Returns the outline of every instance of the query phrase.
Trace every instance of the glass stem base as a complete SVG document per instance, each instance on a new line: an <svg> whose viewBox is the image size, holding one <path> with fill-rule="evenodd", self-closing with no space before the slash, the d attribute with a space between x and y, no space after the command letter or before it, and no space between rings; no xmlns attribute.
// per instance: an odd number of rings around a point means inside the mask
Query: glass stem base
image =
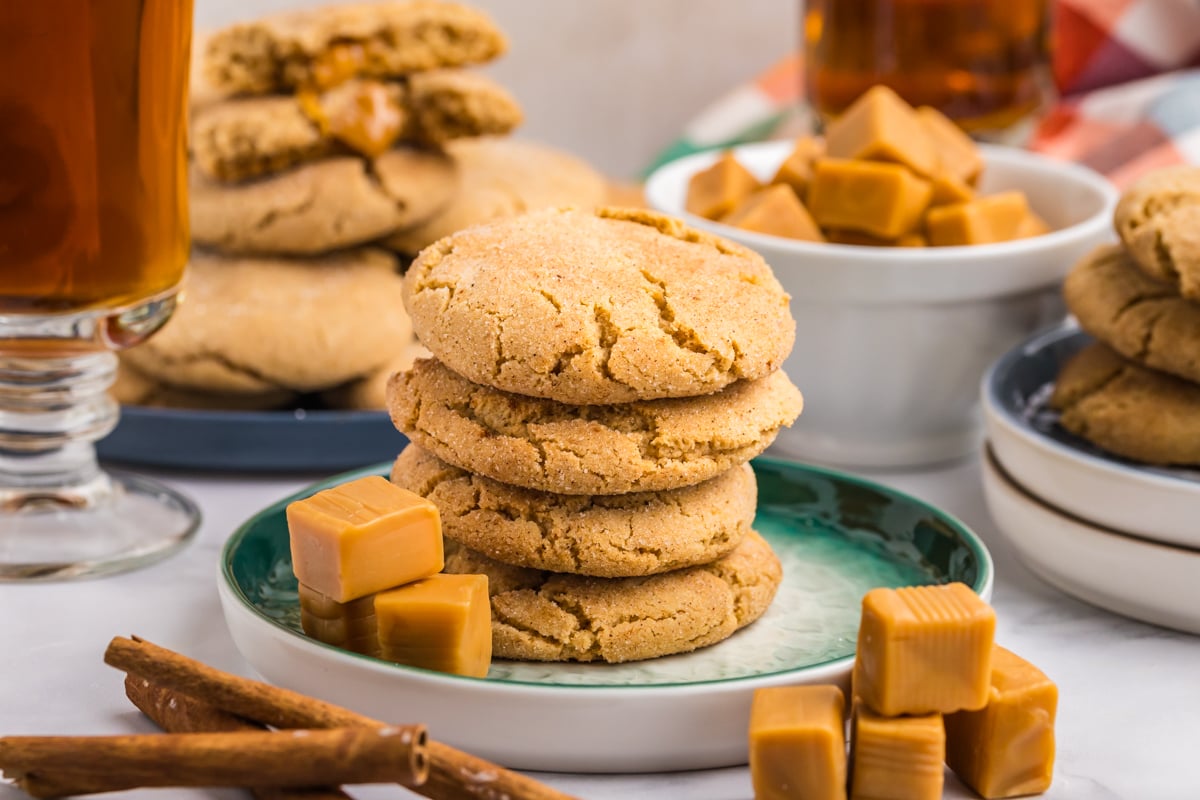
<svg viewBox="0 0 1200 800"><path fill-rule="evenodd" d="M0 580L79 577L120 571L161 558L185 543L198 527L199 513L192 502L158 482L133 476L108 474L98 464L93 442L109 433L118 422L118 405L107 393L115 377L116 355L103 349L71 346L80 340L67 337L23 338L0 342Z"/></svg>

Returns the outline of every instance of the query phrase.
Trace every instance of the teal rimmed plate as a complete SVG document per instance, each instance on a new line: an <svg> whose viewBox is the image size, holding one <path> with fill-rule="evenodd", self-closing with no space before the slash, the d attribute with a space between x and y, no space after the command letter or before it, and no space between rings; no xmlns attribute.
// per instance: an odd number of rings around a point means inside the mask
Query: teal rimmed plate
<svg viewBox="0 0 1200 800"><path fill-rule="evenodd" d="M434 737L507 766L524 769L591 772L631 772L705 768L746 763L749 704L754 688L801 683L848 683L862 595L870 588L961 581L990 598L993 571L990 555L976 535L955 518L907 495L853 476L762 457L754 462L760 492L756 526L781 558L785 578L765 617L722 643L688 654L620 665L495 662L485 679L465 678L387 663L307 639L300 630L284 510L289 502L365 474L386 474L389 464L337 476L269 507L244 524L226 543L221 563L220 598L231 634L242 655L267 680L391 722L425 722Z"/></svg>

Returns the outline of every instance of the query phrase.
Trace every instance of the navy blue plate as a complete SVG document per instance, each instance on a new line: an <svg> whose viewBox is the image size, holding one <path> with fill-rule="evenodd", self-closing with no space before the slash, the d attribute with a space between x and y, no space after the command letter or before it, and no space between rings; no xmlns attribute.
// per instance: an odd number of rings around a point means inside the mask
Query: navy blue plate
<svg viewBox="0 0 1200 800"><path fill-rule="evenodd" d="M984 379L985 390L992 405L1017 425L1072 451L1074 455L1096 460L1175 480L1200 481L1200 470L1164 467L1135 462L1104 451L1060 426L1058 413L1048 406L1058 372L1069 359L1095 340L1071 323L1039 334L1010 351L995 363Z"/></svg>
<svg viewBox="0 0 1200 800"><path fill-rule="evenodd" d="M259 411L251 412L186 410L125 406L116 430L96 444L101 459L149 467L161 467L208 471L273 472L327 472L347 470L394 459L408 439L395 429L385 411L303 410Z"/></svg>

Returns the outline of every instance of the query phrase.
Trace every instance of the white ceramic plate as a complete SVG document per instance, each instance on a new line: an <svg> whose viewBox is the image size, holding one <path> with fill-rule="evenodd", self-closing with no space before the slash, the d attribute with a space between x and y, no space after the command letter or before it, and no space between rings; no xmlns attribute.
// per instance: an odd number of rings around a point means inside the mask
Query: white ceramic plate
<svg viewBox="0 0 1200 800"><path fill-rule="evenodd" d="M984 450L983 467L985 497L993 520L1014 546L1020 558L1034 572L1054 586L1086 602L1131 618L1193 633L1200 633L1200 551L1178 548L1125 535L1087 523L1050 506L1021 489L1003 471L989 450Z"/></svg>
<svg viewBox="0 0 1200 800"><path fill-rule="evenodd" d="M228 627L242 656L267 680L390 722L424 722L434 737L509 767L541 770L607 772L664 771L746 764L750 700L755 688L783 684L848 682L863 594L871 588L962 580L988 599L992 584L991 558L976 536L955 519L910 497L860 479L782 461L761 458L754 463L760 489L756 527L772 545L784 566L784 580L766 616L724 642L689 654L618 665L533 663L496 660L485 679L461 677L387 663L316 642L301 634L283 509L292 497L270 507L245 524L227 543L222 560L220 596ZM362 474L354 472L312 487L299 497Z"/></svg>
<svg viewBox="0 0 1200 800"><path fill-rule="evenodd" d="M1047 503L1094 524L1139 537L1200 550L1200 471L1158 467L1140 464L1105 453L1062 428L1047 403L1061 365L1093 340L1072 325L1037 335L1005 355L989 371L983 381L982 396L986 428L996 458L1013 481Z"/></svg>

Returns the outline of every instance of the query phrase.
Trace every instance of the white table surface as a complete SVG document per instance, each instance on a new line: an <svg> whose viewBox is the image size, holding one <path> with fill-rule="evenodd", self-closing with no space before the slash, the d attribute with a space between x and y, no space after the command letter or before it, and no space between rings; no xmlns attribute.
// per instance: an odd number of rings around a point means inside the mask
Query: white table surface
<svg viewBox="0 0 1200 800"><path fill-rule="evenodd" d="M1076 800L1195 800L1200 797L1200 638L1126 620L1077 602L1034 578L1017 560L988 517L974 459L931 470L868 475L947 509L977 531L991 548L998 574L993 602L998 612L998 640L1037 663L1060 686L1057 769L1049 798ZM215 586L219 550L226 537L253 512L323 476L217 476L156 473L199 503L206 518L197 537L185 550L156 565L119 576L66 583L0 584L0 734L115 734L155 730L124 699L121 674L102 664L102 653L112 636L136 634L231 672L254 676L233 646L221 616ZM647 798L747 800L753 796L745 767L696 772L652 775L537 775L542 781L583 798ZM107 795L113 797L233 798L247 796L237 791L161 790ZM350 793L359 798L410 797L406 790L390 787L354 787ZM946 798L974 797L948 776ZM0 787L0 800L25 796L10 787Z"/></svg>

